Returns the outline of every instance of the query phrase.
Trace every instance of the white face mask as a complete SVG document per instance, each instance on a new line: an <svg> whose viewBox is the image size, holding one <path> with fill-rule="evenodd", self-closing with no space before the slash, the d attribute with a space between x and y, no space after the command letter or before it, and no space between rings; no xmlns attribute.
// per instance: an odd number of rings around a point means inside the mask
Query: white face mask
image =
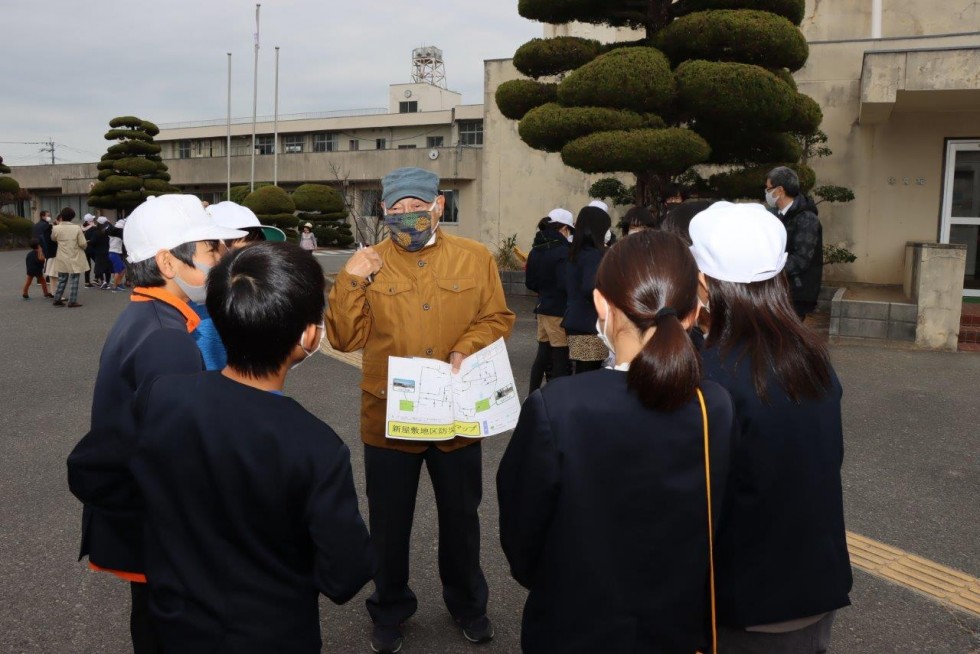
<svg viewBox="0 0 980 654"><path fill-rule="evenodd" d="M771 208L775 208L777 205L777 199L775 195L774 190L766 189L765 192L765 201L767 205Z"/></svg>
<svg viewBox="0 0 980 654"><path fill-rule="evenodd" d="M303 364L321 348L325 335L325 324L322 320L321 323L317 326L320 331L320 338L316 347L312 350L307 350L304 344L303 339L305 335L305 329L303 335L301 335L299 343L305 354L305 358L292 365L290 369L293 370Z"/></svg>
<svg viewBox="0 0 980 654"><path fill-rule="evenodd" d="M607 300L603 296L602 300L606 307L606 311L607 317L603 325L597 317L596 326L597 335L613 356L615 356L615 348L610 339L605 332L605 327L610 321L611 308Z"/></svg>
<svg viewBox="0 0 980 654"><path fill-rule="evenodd" d="M568 234L566 237L568 242L571 243L573 242L573 234Z"/></svg>
<svg viewBox="0 0 980 654"><path fill-rule="evenodd" d="M206 283L202 285L195 285L189 284L183 280L177 275L174 279L178 286L187 296L189 300L197 304L205 304L207 295L206 290ZM212 267L199 263L195 261L194 264L195 268L205 273L206 278Z"/></svg>
<svg viewBox="0 0 980 654"><path fill-rule="evenodd" d="M613 234L610 230L607 230L606 234L605 232L604 243L606 245L608 245L611 240L612 240Z"/></svg>

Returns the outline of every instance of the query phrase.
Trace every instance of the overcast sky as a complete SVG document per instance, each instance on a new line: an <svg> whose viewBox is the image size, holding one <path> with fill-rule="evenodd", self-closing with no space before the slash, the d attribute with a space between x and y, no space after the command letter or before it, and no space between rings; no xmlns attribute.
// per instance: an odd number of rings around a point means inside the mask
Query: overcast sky
<svg viewBox="0 0 980 654"><path fill-rule="evenodd" d="M50 154L37 152L45 146L6 143L54 141L57 162L97 161L109 143L102 138L112 116L133 115L159 123L225 118L227 94L227 51L232 53L232 117L251 116L255 20L255 2L239 0L0 0L2 23L3 89L0 93L0 157L13 166L50 162ZM483 102L483 59L509 58L520 44L541 34L542 26L517 15L517 0L469 2L374 0L263 0L261 10L258 115L272 115L274 108L274 46L280 46L280 114L387 106L388 84L410 82L412 48L431 44L443 49L448 87L462 93L464 103Z"/></svg>

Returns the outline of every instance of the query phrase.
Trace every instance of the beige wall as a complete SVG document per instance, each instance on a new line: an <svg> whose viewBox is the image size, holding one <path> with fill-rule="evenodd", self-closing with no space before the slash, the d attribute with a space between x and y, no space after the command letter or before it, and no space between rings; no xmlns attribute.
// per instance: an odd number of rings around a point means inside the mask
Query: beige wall
<svg viewBox="0 0 980 654"><path fill-rule="evenodd" d="M494 92L502 82L521 77L509 60L493 60L485 62L484 173L484 190L480 240L494 244L513 234L518 234L520 248L527 250L532 242L537 222L553 208L564 207L575 213L590 201L588 190L591 184L605 175L586 175L563 165L559 154L551 154L532 149L521 141L517 132L517 123L501 115L494 100Z"/></svg>
<svg viewBox="0 0 980 654"><path fill-rule="evenodd" d="M883 0L882 23L882 37L892 38L972 32L980 31L980 4L974 0ZM871 16L872 0L807 0L805 17L801 26L808 41L865 39L871 36Z"/></svg>

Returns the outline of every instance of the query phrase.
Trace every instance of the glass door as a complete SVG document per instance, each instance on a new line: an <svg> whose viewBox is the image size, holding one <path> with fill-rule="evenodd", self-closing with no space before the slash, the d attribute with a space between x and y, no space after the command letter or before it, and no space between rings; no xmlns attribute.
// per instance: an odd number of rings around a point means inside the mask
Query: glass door
<svg viewBox="0 0 980 654"><path fill-rule="evenodd" d="M966 245L967 249L964 295L980 297L980 228L980 140L950 140L947 144L941 232L940 239L942 243L957 243Z"/></svg>

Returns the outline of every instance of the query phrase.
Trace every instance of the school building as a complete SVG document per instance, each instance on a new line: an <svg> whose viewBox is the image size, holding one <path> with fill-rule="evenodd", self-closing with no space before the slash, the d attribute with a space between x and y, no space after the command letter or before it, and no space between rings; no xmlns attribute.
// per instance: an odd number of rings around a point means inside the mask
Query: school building
<svg viewBox="0 0 980 654"><path fill-rule="evenodd" d="M906 243L913 241L965 244L964 294L980 296L980 2L969 0L809 0L802 29L810 44L809 62L796 76L800 89L820 103L833 156L811 161L821 183L851 187L857 199L844 205L820 204L826 243L844 245L857 255L857 262L827 267L826 280L896 286L906 281ZM376 215L381 177L398 166L423 166L440 175L450 203L445 228L492 246L514 233L525 248L531 241L537 220L557 205L574 211L588 202L587 189L595 178L564 167L559 156L530 149L518 137L516 123L501 116L493 99L498 84L519 76L509 58L486 61L483 104L461 105L461 96L443 87L440 51L415 52L417 73L409 83L390 85L388 107L279 117L276 139L271 116L257 124L255 181L273 180L288 189L306 182L331 183L348 191L361 215ZM158 141L176 186L214 202L224 190L227 177L225 120L162 125ZM26 210L36 217L37 211L75 205L76 211L86 212L85 195L96 176L95 163L18 167L12 174L34 196ZM232 124L231 175L233 184L247 183L251 175L251 119ZM609 41L636 37L625 31L574 24L544 28L544 35L573 34Z"/></svg>

